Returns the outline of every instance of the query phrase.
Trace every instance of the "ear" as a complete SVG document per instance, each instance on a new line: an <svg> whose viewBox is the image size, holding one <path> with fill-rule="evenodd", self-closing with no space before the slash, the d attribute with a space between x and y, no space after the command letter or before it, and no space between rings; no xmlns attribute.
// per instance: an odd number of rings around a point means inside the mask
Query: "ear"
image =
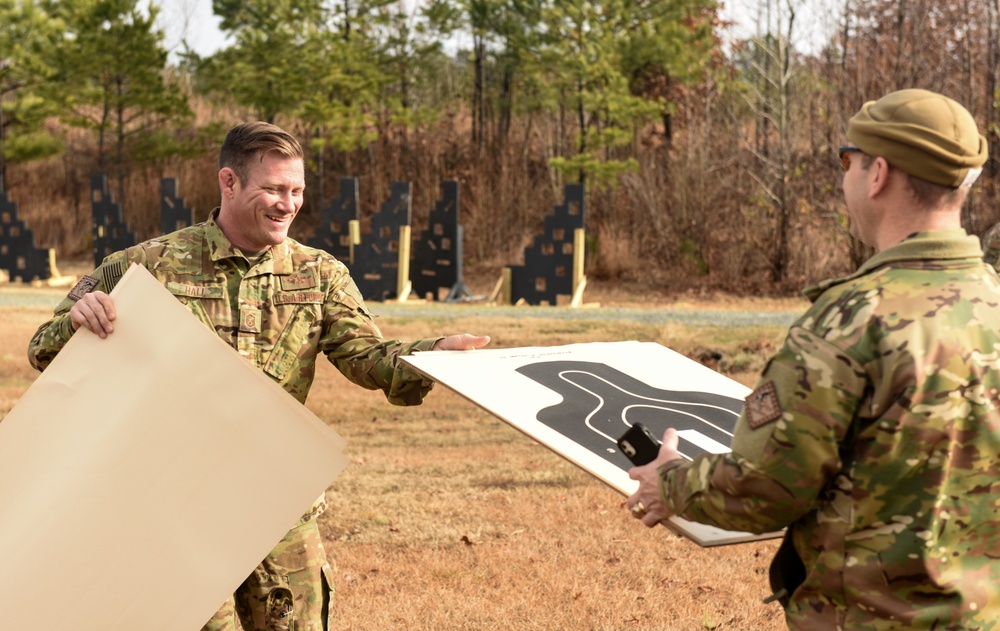
<svg viewBox="0 0 1000 631"><path fill-rule="evenodd" d="M869 170L871 174L869 182L869 197L873 198L885 191L889 183L890 173L890 168L888 162L882 157L876 157Z"/></svg>
<svg viewBox="0 0 1000 631"><path fill-rule="evenodd" d="M235 196L236 190L239 185L239 179L233 170L228 167L223 167L218 174L220 189L223 197L231 198Z"/></svg>

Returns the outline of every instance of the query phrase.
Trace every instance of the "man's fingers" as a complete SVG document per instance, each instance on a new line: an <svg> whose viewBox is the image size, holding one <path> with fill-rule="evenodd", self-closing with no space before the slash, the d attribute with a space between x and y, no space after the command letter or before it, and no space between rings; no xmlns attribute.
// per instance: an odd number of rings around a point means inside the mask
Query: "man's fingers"
<svg viewBox="0 0 1000 631"><path fill-rule="evenodd" d="M71 317L76 329L84 328L94 333L103 338L113 331L113 326L102 310L98 311L92 308L86 307L77 311L76 317Z"/></svg>
<svg viewBox="0 0 1000 631"><path fill-rule="evenodd" d="M673 428L669 428L665 430L661 447L661 454L663 449L665 449L670 452L676 453L679 445L679 437L676 430Z"/></svg>
<svg viewBox="0 0 1000 631"><path fill-rule="evenodd" d="M641 518L641 522L648 528L652 528L661 523L662 519L659 514L647 513Z"/></svg>
<svg viewBox="0 0 1000 631"><path fill-rule="evenodd" d="M112 321L116 319L116 313L113 299L108 295L102 292L94 292L94 296L103 308L103 312L108 322Z"/></svg>
<svg viewBox="0 0 1000 631"><path fill-rule="evenodd" d="M113 300L108 295L101 292L94 292L83 297L74 305L70 312L70 320L76 330L82 327L87 329L103 338L114 331L112 322L116 317Z"/></svg>
<svg viewBox="0 0 1000 631"><path fill-rule="evenodd" d="M469 334L461 334L459 335L452 335L438 341L434 346L434 350L473 350L487 345L490 341L490 336L480 336Z"/></svg>
<svg viewBox="0 0 1000 631"><path fill-rule="evenodd" d="M470 350L480 348L485 346L490 342L491 338L487 335L480 336L468 334L461 334L461 342L464 350Z"/></svg>

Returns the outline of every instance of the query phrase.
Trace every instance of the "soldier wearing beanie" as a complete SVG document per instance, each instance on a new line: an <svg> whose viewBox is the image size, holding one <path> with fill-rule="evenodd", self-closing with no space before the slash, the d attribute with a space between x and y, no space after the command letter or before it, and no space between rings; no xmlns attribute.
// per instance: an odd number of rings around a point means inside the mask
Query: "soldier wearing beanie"
<svg viewBox="0 0 1000 631"><path fill-rule="evenodd" d="M1000 363L1000 278L984 261L979 240L961 229L961 207L987 156L986 142L968 111L950 98L923 90L902 90L866 104L848 121L847 143L840 151L846 209L853 233L878 251L853 274L805 290L814 305L790 328L783 346L768 363L737 424L730 454L706 455L687 462L676 451L678 436L668 429L657 461L629 472L641 484L626 506L649 527L671 515L727 529L760 532L788 528L771 568L772 597L782 604L790 630L992 629L1000 618Z"/></svg>

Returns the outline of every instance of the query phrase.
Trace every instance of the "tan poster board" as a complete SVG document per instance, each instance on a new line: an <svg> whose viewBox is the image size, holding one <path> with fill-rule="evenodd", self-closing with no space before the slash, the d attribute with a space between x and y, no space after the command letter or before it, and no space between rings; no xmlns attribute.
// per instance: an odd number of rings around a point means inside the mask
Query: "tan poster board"
<svg viewBox="0 0 1000 631"><path fill-rule="evenodd" d="M749 388L659 344L624 341L502 349L480 349L473 352L427 352L401 358L418 370L474 402L625 495L630 495L638 486L627 474L632 465L619 450L616 441L635 422L641 422L659 438L668 426L678 430L680 438L679 450L688 460L703 452L728 453L734 428ZM674 517L667 525L704 547L776 537L779 533L757 534L727 531Z"/></svg>
<svg viewBox="0 0 1000 631"><path fill-rule="evenodd" d="M118 313L115 332L105 340L81 329L0 424L0 630L9 631L48 629L99 631L122 629L197 631L347 465L343 439L203 325L143 268L133 265L112 292Z"/></svg>

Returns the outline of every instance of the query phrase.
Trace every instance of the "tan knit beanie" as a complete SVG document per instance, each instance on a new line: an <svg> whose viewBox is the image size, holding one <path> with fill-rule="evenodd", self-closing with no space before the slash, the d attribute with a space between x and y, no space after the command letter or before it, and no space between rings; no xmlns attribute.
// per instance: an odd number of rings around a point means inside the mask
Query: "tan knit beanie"
<svg viewBox="0 0 1000 631"><path fill-rule="evenodd" d="M953 188L971 185L979 175L988 155L987 140L981 135L971 114L957 102L940 94L920 89L907 89L891 93L876 101L867 102L849 122L847 136L852 143L868 155L884 157L891 165L921 179Z"/></svg>

